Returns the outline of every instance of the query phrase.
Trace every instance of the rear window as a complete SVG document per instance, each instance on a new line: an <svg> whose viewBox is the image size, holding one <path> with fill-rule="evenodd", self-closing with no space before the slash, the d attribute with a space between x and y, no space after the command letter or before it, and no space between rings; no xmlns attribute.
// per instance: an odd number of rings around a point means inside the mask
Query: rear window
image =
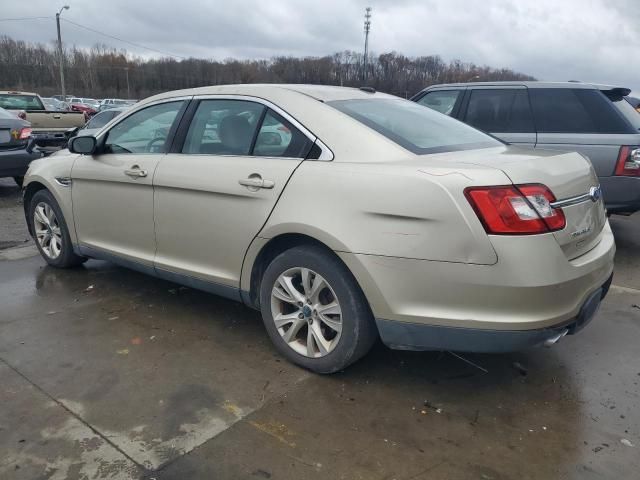
<svg viewBox="0 0 640 480"><path fill-rule="evenodd" d="M627 99L627 98L620 95L615 95L614 93L604 92L607 97L613 104L617 109L636 130L640 130L640 114Z"/></svg>
<svg viewBox="0 0 640 480"><path fill-rule="evenodd" d="M10 110L45 110L44 106L38 97L33 95L7 94L0 94L0 107Z"/></svg>
<svg viewBox="0 0 640 480"><path fill-rule="evenodd" d="M611 107L611 103L603 93L594 89L574 89L560 88L556 89L532 88L530 94L537 130L542 133L634 133L622 114L616 109Z"/></svg>
<svg viewBox="0 0 640 480"><path fill-rule="evenodd" d="M409 101L399 99L385 98L384 99L346 100L327 102L331 106L355 119L410 151L417 154L424 154L495 147L503 144L499 141L463 123L430 109Z"/></svg>

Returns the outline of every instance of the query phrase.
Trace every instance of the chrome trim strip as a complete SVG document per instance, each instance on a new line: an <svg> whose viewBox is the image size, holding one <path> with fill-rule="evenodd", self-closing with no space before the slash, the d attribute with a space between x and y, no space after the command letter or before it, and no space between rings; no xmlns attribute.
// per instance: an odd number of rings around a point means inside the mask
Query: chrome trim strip
<svg viewBox="0 0 640 480"><path fill-rule="evenodd" d="M551 208L561 208L575 205L589 201L593 201L592 197L590 193L586 193L578 196L572 197L566 199L560 200L550 203Z"/></svg>
<svg viewBox="0 0 640 480"><path fill-rule="evenodd" d="M72 181L73 180L69 177L54 177L55 182L59 185L64 187L68 187L71 185Z"/></svg>

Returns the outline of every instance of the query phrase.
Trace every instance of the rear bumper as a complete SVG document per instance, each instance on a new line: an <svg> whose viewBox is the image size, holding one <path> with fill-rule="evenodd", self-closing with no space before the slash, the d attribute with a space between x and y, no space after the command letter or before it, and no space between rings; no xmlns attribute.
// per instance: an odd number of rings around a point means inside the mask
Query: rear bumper
<svg viewBox="0 0 640 480"><path fill-rule="evenodd" d="M0 177L23 176L26 172L31 161L41 157L41 153L29 153L25 147L24 149L14 150L0 150Z"/></svg>
<svg viewBox="0 0 640 480"><path fill-rule="evenodd" d="M503 351L543 342L549 335L578 321L583 306L596 291L606 285L612 274L615 245L610 227L606 222L598 244L592 250L573 260L568 260L552 234L516 237L491 237L499 261L494 266L338 253L355 276L369 302L384 342L396 348L429 349L469 349L474 337L484 347L470 348L476 351ZM503 341L506 346L498 348Z"/></svg>
<svg viewBox="0 0 640 480"><path fill-rule="evenodd" d="M602 300L608 292L612 279L612 275L604 285L591 293L574 319L547 328L527 330L498 330L461 328L390 321L383 319L375 319L381 337L384 343L391 348L405 350L429 350L486 353L501 353L517 351L547 343L555 343L558 339L567 334L575 334L587 325L594 317Z"/></svg>
<svg viewBox="0 0 640 480"><path fill-rule="evenodd" d="M608 176L610 177L599 177L600 179L605 205L609 213L633 213L640 210L640 177Z"/></svg>

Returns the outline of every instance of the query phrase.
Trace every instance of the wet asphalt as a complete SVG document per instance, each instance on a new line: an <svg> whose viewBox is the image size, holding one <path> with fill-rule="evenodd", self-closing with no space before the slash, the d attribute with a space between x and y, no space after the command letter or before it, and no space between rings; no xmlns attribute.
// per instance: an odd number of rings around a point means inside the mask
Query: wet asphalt
<svg viewBox="0 0 640 480"><path fill-rule="evenodd" d="M505 355L463 355L463 360L448 353L393 352L380 345L349 370L330 376L317 376L285 362L270 345L258 313L239 304L120 268L106 262L90 261L80 268L66 271L49 268L29 247L0 251L0 479L316 479L638 479L640 474L640 216L611 219L618 243L617 268L612 289L593 322L580 335L564 338L556 347Z"/></svg>

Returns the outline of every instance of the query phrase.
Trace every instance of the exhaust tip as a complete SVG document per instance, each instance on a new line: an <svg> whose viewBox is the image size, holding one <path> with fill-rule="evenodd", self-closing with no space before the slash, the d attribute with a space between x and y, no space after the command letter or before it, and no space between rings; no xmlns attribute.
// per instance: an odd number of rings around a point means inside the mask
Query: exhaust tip
<svg viewBox="0 0 640 480"><path fill-rule="evenodd" d="M556 333L552 336L546 339L543 343L545 347L549 348L559 341L559 340L567 334L569 330L565 328L561 331Z"/></svg>

